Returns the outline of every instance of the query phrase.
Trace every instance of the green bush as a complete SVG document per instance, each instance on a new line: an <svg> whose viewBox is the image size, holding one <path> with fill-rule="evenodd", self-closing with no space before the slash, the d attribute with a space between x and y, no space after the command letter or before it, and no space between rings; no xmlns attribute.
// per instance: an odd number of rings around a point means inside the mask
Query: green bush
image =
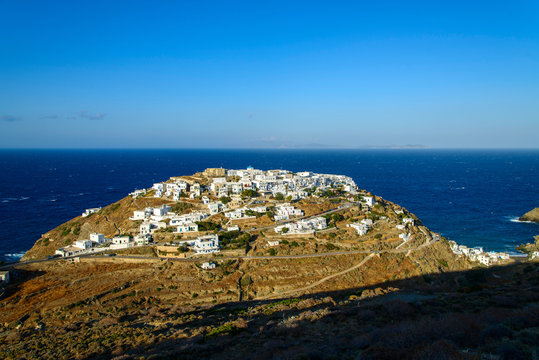
<svg viewBox="0 0 539 360"><path fill-rule="evenodd" d="M248 190L244 190L241 192L241 196L245 198L246 197L254 198L260 196L260 195L257 191L250 189L246 189Z"/></svg>
<svg viewBox="0 0 539 360"><path fill-rule="evenodd" d="M339 248L340 247L333 245L335 244L330 243L326 243L328 244L325 244L325 246L329 251L334 250L338 250Z"/></svg>
<svg viewBox="0 0 539 360"><path fill-rule="evenodd" d="M186 202L177 202L176 204L171 207L171 211L176 213L183 212L193 207L194 206L190 203Z"/></svg>
<svg viewBox="0 0 539 360"><path fill-rule="evenodd" d="M231 323L227 323L220 326L216 328L213 328L206 336L208 337L215 336L227 333L227 334L231 334L235 333L239 331L239 329L236 325Z"/></svg>
<svg viewBox="0 0 539 360"><path fill-rule="evenodd" d="M440 265L444 267L448 267L448 265L447 261L446 261L443 259L439 259L438 261Z"/></svg>
<svg viewBox="0 0 539 360"><path fill-rule="evenodd" d="M216 223L214 223L210 221L203 221L195 223L198 225L199 231L214 231L219 229L220 227L220 225Z"/></svg>
<svg viewBox="0 0 539 360"><path fill-rule="evenodd" d="M227 196L223 196L218 199L224 204L228 204L231 200L231 198Z"/></svg>

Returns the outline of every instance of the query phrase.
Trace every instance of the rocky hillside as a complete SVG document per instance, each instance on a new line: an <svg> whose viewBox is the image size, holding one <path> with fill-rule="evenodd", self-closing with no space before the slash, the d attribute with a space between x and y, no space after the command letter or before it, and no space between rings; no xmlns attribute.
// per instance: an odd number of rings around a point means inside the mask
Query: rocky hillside
<svg viewBox="0 0 539 360"><path fill-rule="evenodd" d="M525 359L532 355L539 338L539 273L536 263L512 263L487 269L454 254L447 240L431 232L412 213L389 201L375 196L376 204L370 208L360 201L341 196L303 198L293 204L307 216L325 216L328 228L313 233L288 235L274 230L273 209L247 220L229 221L221 213L204 220L206 228L219 234L222 242L222 253L180 258L178 245L167 245L179 235L165 229L153 234L156 245L133 247L109 256L88 256L77 258L60 258L9 265L12 280L0 302L0 358L111 359L170 358L265 359ZM87 217L78 217L46 233L22 260L45 259L57 249L79 239L86 239L92 231L111 237L118 233L135 235L140 222L128 220L134 210L169 204L177 214L206 208L199 200L172 201L150 195L135 199L127 197ZM350 225L366 219L373 220L368 233L360 236ZM244 201L267 204L269 210L280 203L277 199L261 198ZM205 270L201 265L209 261L215 263L216 269ZM221 228L238 224L242 231L226 231ZM168 246L172 249L163 256L159 249ZM202 175L196 181L204 182Z"/></svg>
<svg viewBox="0 0 539 360"><path fill-rule="evenodd" d="M537 207L530 211L525 214L518 219L521 221L529 221L539 223L539 207Z"/></svg>
<svg viewBox="0 0 539 360"><path fill-rule="evenodd" d="M155 198L150 196L133 199L130 195L118 201L105 207L98 212L85 217L79 216L49 231L36 241L34 245L23 257L20 261L25 261L45 258L54 254L55 250L61 247L72 244L75 240L89 239L89 234L95 232L102 233L109 238L119 234L124 234L135 235L138 231L140 221L130 221L129 217L133 215L133 210L140 210L146 207L156 207L166 204L177 206L183 204L182 209L195 209L198 205L189 203L188 201L174 202L165 199Z"/></svg>

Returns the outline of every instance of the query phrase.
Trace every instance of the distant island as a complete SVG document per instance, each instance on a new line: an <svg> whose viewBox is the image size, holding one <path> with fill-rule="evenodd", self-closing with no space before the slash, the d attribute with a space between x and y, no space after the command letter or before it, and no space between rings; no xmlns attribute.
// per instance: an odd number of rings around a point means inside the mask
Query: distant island
<svg viewBox="0 0 539 360"><path fill-rule="evenodd" d="M536 325L519 324L520 329L489 330L485 312L510 306L516 311L499 310L496 320L521 316L517 309L538 299L507 282L517 276L522 287L532 287L537 266L532 262L539 254L530 247L529 256L516 261L507 254L459 245L428 229L411 211L359 187L350 176L281 170L247 169L209 168L191 175L178 176L135 190L119 201L104 207L88 207L82 214L44 234L24 256L20 263L3 265L0 277L2 281L0 307L0 353L3 358L137 358L143 355L156 358L274 358L277 353L283 358L318 358L318 354L333 354L341 358L379 358L388 348L400 357L419 358L436 343L447 353L468 354L471 348L479 354L489 349L490 338L501 332L516 339L519 331ZM406 341L393 344L390 340L401 331ZM335 334L335 341L324 340L328 334ZM473 331L484 331L483 335L468 335ZM526 318L535 310L526 309Z"/></svg>

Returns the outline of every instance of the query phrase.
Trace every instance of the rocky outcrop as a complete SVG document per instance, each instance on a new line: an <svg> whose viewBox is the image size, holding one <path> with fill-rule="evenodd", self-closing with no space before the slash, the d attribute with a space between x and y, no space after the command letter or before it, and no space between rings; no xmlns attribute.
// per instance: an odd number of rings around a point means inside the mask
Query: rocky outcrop
<svg viewBox="0 0 539 360"><path fill-rule="evenodd" d="M539 207L537 207L532 210L528 212L519 218L520 221L529 221L537 223L539 223Z"/></svg>

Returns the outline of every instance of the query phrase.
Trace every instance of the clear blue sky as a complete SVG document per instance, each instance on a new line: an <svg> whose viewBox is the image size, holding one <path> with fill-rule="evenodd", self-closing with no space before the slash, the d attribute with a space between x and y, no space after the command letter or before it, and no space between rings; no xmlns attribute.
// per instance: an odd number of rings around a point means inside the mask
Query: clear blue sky
<svg viewBox="0 0 539 360"><path fill-rule="evenodd" d="M0 147L167 148L193 147L374 146L419 144L431 147L539 147L539 10L538 1L350 1L214 1L0 1Z"/></svg>

